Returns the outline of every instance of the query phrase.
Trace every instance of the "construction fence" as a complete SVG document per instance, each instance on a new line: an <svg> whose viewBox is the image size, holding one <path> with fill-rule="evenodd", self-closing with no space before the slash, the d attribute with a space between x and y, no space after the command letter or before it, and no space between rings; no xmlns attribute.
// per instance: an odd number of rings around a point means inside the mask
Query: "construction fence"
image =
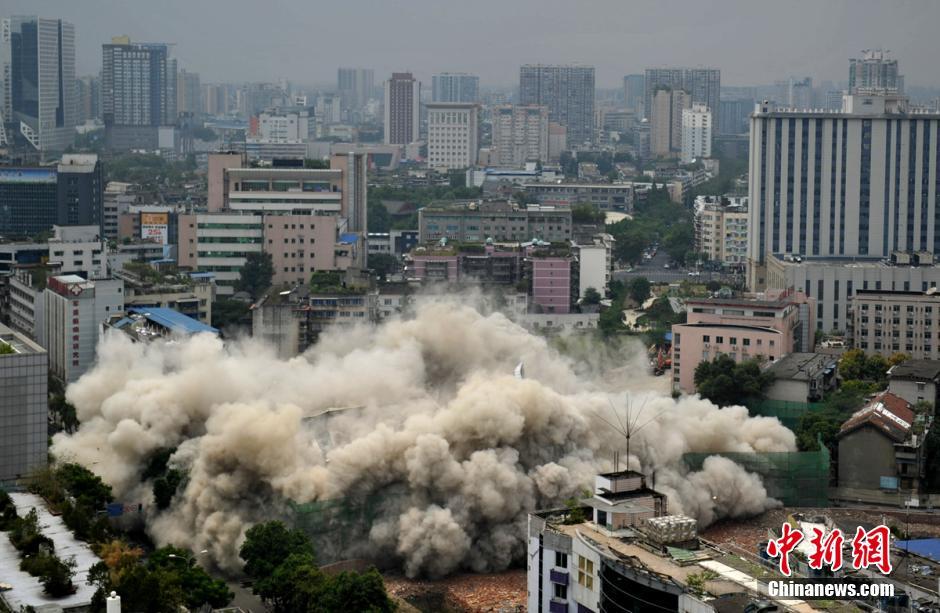
<svg viewBox="0 0 940 613"><path fill-rule="evenodd" d="M754 416L777 417L783 425L792 431L796 431L801 417L806 413L823 411L826 406L822 403L808 403L766 399L756 402L749 406L749 413Z"/></svg>

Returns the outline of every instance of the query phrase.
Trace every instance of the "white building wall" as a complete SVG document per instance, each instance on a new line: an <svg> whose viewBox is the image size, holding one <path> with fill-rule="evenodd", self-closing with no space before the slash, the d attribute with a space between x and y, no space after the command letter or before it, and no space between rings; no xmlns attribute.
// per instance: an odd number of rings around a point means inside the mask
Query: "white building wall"
<svg viewBox="0 0 940 613"><path fill-rule="evenodd" d="M608 259L608 248L603 245L588 245L579 247L579 296L583 298L588 287L592 287L603 296L609 278Z"/></svg>
<svg viewBox="0 0 940 613"><path fill-rule="evenodd" d="M467 168L476 164L479 146L478 137L479 128L478 121L478 107L473 104L428 104L428 168L443 170Z"/></svg>
<svg viewBox="0 0 940 613"><path fill-rule="evenodd" d="M711 158L712 114L705 106L696 104L690 109L682 109L682 162L687 164L697 159Z"/></svg>

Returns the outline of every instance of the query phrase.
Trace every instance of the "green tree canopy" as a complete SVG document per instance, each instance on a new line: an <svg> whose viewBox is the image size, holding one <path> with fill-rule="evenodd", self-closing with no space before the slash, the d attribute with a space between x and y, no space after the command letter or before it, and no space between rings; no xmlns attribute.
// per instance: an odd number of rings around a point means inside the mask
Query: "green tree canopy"
<svg viewBox="0 0 940 613"><path fill-rule="evenodd" d="M629 296L636 304L641 305L651 296L651 283L646 277L634 277L629 283L628 288Z"/></svg>
<svg viewBox="0 0 940 613"><path fill-rule="evenodd" d="M595 305L599 304L602 298L598 290L593 287L588 287L585 291L584 295L582 299L582 304L587 305Z"/></svg>
<svg viewBox="0 0 940 613"><path fill-rule="evenodd" d="M246 533L246 538L239 551L239 555L245 562L245 572L250 576L257 579L269 577L280 564L292 554L314 556L313 546L306 534L299 530L287 528L284 523L277 521L268 522L254 525Z"/></svg>
<svg viewBox="0 0 940 613"><path fill-rule="evenodd" d="M738 363L726 354L719 354L714 360L701 362L695 369L694 378L696 389L701 396L720 406L739 405L761 398L765 390L772 382L772 376L762 370L757 360L748 360Z"/></svg>
<svg viewBox="0 0 940 613"><path fill-rule="evenodd" d="M240 271L240 277L236 285L236 290L247 292L256 301L269 286L270 288L274 273L273 261L270 253L249 253L246 257L246 261Z"/></svg>

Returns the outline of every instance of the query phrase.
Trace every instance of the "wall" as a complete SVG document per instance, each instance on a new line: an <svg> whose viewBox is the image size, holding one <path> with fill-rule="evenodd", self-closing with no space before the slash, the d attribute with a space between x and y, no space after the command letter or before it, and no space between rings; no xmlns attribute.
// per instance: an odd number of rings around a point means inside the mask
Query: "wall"
<svg viewBox="0 0 940 613"><path fill-rule="evenodd" d="M15 343L27 345L25 352L9 355L0 355L0 413L3 425L0 429L0 483L26 476L38 468L45 466L47 458L47 430L48 408L47 388L48 356L40 347L12 334L10 330L0 324L0 338L15 339Z"/></svg>
<svg viewBox="0 0 940 613"><path fill-rule="evenodd" d="M767 399L804 403L808 401L809 389L809 382L796 380L784 379L776 379L765 394Z"/></svg>
<svg viewBox="0 0 940 613"><path fill-rule="evenodd" d="M892 441L871 426L863 427L839 439L838 483L840 487L853 487L873 489L880 489L880 476L896 476L895 454Z"/></svg>
<svg viewBox="0 0 940 613"><path fill-rule="evenodd" d="M936 405L937 391L936 385L932 383L926 383L903 379L889 379L888 391L902 398L912 404L916 404L918 401L923 400ZM919 386L923 386L922 390Z"/></svg>

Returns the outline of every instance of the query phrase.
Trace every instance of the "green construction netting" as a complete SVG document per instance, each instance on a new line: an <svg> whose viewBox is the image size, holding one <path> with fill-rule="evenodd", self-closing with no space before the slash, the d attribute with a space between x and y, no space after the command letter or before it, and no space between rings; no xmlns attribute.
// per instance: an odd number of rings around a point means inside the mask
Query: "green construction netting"
<svg viewBox="0 0 940 613"><path fill-rule="evenodd" d="M824 407L823 403L805 403L766 399L755 403L749 407L749 413L756 416L777 417L784 426L794 431L796 430L801 416L808 412L822 411Z"/></svg>

